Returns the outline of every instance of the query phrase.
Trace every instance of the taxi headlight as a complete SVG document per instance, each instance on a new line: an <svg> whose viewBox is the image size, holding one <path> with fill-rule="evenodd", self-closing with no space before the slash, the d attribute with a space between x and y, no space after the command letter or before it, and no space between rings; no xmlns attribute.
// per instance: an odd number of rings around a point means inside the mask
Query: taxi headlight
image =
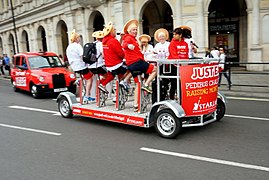
<svg viewBox="0 0 269 180"><path fill-rule="evenodd" d="M46 79L42 76L39 76L39 80L40 82L44 82L45 80Z"/></svg>
<svg viewBox="0 0 269 180"><path fill-rule="evenodd" d="M75 78L75 74L71 73L73 74L70 74L70 78L74 79Z"/></svg>

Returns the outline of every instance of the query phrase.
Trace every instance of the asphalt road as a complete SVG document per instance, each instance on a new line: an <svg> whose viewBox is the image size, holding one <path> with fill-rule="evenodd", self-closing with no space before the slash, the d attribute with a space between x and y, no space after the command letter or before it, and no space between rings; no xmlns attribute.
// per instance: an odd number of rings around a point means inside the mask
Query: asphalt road
<svg viewBox="0 0 269 180"><path fill-rule="evenodd" d="M185 128L178 138L173 140L165 139L158 136L153 129L147 129L80 117L69 119L63 118L57 114L57 105L53 97L49 97L41 99L33 99L29 94L20 92L14 93L7 79L0 79L0 180L119 180L123 179L130 180L173 180L178 179L185 180L214 180L218 179L253 180L269 180L269 100L246 99L242 100L237 98L229 100L226 116L219 122L213 123L203 127Z"/></svg>

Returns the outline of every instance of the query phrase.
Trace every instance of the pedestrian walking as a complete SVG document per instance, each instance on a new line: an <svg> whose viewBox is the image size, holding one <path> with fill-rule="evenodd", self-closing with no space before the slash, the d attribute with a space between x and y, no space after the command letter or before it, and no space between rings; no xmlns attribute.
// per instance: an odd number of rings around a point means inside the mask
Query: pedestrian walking
<svg viewBox="0 0 269 180"><path fill-rule="evenodd" d="M7 70L9 75L10 75L10 59L7 54L4 54L4 60L5 66L5 70Z"/></svg>
<svg viewBox="0 0 269 180"><path fill-rule="evenodd" d="M227 56L226 56L223 48L220 48L219 51L220 55L219 59L220 57L219 70L220 68L219 79L218 86L220 86L221 85L222 73L226 79L228 83L228 88L230 89L232 85L232 83L228 72L229 68L229 66L226 61L227 60Z"/></svg>
<svg viewBox="0 0 269 180"><path fill-rule="evenodd" d="M4 69L5 63L4 59L2 58L4 57L0 55L0 70L3 76L4 75L5 75Z"/></svg>

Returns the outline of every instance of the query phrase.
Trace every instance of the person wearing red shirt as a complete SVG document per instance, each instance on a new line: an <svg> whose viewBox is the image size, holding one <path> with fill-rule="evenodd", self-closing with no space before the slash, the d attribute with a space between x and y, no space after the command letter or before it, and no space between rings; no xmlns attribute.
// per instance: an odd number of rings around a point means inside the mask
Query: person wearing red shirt
<svg viewBox="0 0 269 180"><path fill-rule="evenodd" d="M172 42L171 40L168 50L169 48L169 54L168 59L182 59L186 60L189 59L188 52L189 52L188 45L184 40L183 35L182 37L183 29L179 28L175 28L173 32L173 37ZM170 90L170 99L172 99L172 101L175 97L175 93L177 88L177 82L175 78L171 78L170 81L171 85ZM172 76L176 76L177 74L177 67L172 65L171 66L171 74Z"/></svg>
<svg viewBox="0 0 269 180"><path fill-rule="evenodd" d="M138 22L137 20L133 19L127 22L124 26L124 32L125 34L123 40L123 48L125 52L125 55L126 63L130 72L131 72L135 82L138 83L137 73L136 75L135 71L142 71L140 72L149 74L149 76L146 81L142 87L142 89L148 92L148 93L152 93L152 90L150 86L151 81L155 78L157 73L155 72L157 71L156 67L152 64L150 64L144 60L144 56L141 52L139 45L136 39L137 34ZM136 86L134 96L134 110L137 111L138 103L138 86Z"/></svg>
<svg viewBox="0 0 269 180"><path fill-rule="evenodd" d="M115 75L118 75L119 79L123 79L128 74L127 67L128 66L124 65L123 61L125 54L119 42L115 37L116 37L116 31L114 27L113 26L112 22L109 22L105 27L103 30L104 36L102 43L103 47L104 58L105 64L106 67L109 72L107 73L106 78L102 81L98 87L101 90L106 93L108 93L108 92L105 87L107 83L108 83L113 80ZM127 91L128 86L126 81L125 80L120 82L120 84L124 86Z"/></svg>

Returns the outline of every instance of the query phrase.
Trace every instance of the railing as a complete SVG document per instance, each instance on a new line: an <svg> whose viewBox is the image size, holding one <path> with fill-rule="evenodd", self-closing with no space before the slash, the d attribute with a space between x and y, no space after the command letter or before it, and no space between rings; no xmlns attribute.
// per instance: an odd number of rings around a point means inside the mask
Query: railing
<svg viewBox="0 0 269 180"><path fill-rule="evenodd" d="M225 65L227 65L229 67L227 71L226 72L232 81L233 81L233 77L242 75L242 77L247 75L250 75L250 77L254 77L254 75L255 75L263 79L265 83L261 84L259 84L253 80L249 79L249 81L248 82L232 83L232 86L252 87L263 88L268 88L268 92L269 90L269 71L265 71L259 72L255 71L239 70L234 70L239 67L244 68L239 65L265 65L265 64L269 65L269 63L253 62L226 62ZM231 90L231 86L229 86L229 90ZM224 71L223 73L225 73ZM245 78L247 77L243 77ZM222 78L223 80L223 77Z"/></svg>

